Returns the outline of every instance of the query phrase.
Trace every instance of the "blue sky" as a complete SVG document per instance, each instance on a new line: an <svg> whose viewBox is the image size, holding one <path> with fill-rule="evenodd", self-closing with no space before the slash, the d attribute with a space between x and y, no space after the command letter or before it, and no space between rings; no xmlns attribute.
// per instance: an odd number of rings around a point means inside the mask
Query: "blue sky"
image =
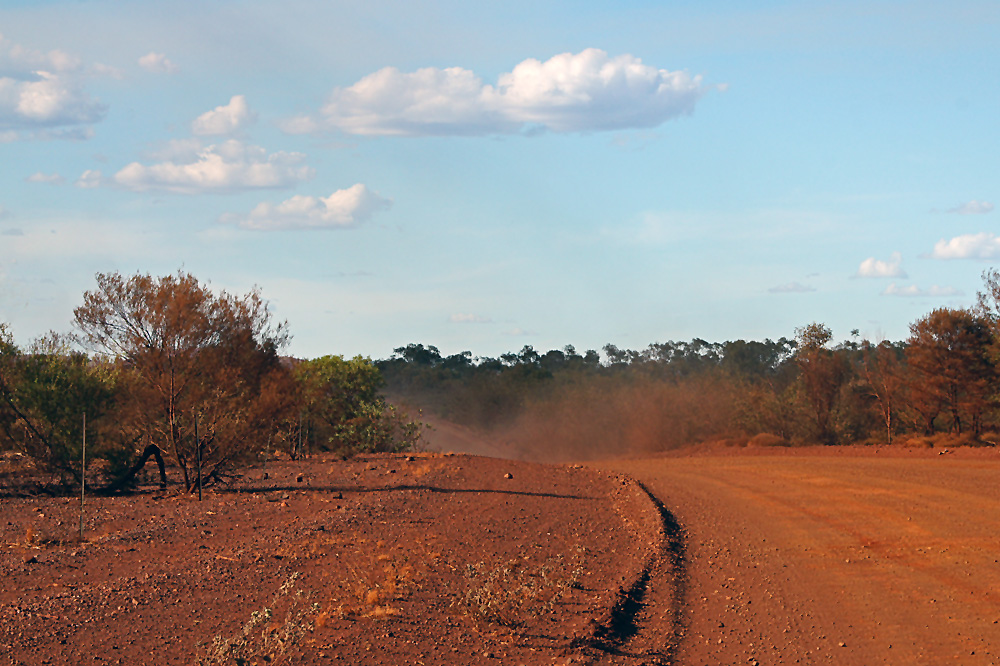
<svg viewBox="0 0 1000 666"><path fill-rule="evenodd" d="M335 353L383 358L410 341L489 357L521 348L639 347L665 340L779 338L812 321L825 322L841 340L855 328L869 338L904 339L909 323L936 307L972 304L984 270L1000 263L996 210L1000 169L1000 5L994 2L501 2L129 2L122 0L0 2L0 317L20 340L71 327L72 311L99 272L166 274L185 269L219 289L242 293L257 285L294 335L288 352L306 357Z"/></svg>

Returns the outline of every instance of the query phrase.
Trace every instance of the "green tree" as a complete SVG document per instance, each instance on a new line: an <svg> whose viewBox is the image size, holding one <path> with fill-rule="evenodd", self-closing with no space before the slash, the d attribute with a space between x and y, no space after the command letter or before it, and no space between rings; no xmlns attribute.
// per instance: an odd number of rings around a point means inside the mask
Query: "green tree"
<svg viewBox="0 0 1000 666"><path fill-rule="evenodd" d="M338 355L330 355L299 363L295 370L303 395L304 415L313 428L322 446L343 451L395 451L414 447L420 439L422 424L409 420L406 414L394 406L387 404L380 391L384 383L380 372L370 359L360 356L347 360ZM412 363L423 365L427 356L420 352Z"/></svg>
<svg viewBox="0 0 1000 666"><path fill-rule="evenodd" d="M17 347L5 327L0 326L0 413L0 421L10 443L18 450L29 456L42 469L59 474L78 483L81 477L81 453L85 415L88 420L90 436L88 457L95 458L114 456L114 440L108 437L98 437L103 416L113 407L116 394L114 369L105 364L93 362L83 353L71 350L61 339L53 335L38 339L26 353Z"/></svg>

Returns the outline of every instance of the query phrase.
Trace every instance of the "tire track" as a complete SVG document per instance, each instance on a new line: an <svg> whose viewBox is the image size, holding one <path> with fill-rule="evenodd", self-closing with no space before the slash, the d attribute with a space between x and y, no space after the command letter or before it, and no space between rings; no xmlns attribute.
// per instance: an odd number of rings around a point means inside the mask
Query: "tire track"
<svg viewBox="0 0 1000 666"><path fill-rule="evenodd" d="M596 625L593 635L576 647L584 647L591 658L589 663L597 665L622 664L635 665L668 666L676 663L677 651L687 628L684 610L688 587L686 563L686 534L675 517L640 481L627 477L627 483L635 487L655 513L658 522L650 554L630 586L622 586L608 617Z"/></svg>

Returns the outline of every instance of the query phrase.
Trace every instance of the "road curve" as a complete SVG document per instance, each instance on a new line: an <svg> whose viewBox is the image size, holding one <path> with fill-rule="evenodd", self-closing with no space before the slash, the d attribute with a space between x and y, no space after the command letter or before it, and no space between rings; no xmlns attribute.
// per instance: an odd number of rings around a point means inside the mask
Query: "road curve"
<svg viewBox="0 0 1000 666"><path fill-rule="evenodd" d="M628 460L600 463L600 467L626 473L641 481L682 527L684 600L683 617L668 630L655 604L669 602L668 597L647 599L648 642L656 635L682 634L680 645L671 655L675 664L828 664L868 666L874 664L1000 664L1000 457L965 459L953 456L892 457L870 453L859 456L773 454Z"/></svg>

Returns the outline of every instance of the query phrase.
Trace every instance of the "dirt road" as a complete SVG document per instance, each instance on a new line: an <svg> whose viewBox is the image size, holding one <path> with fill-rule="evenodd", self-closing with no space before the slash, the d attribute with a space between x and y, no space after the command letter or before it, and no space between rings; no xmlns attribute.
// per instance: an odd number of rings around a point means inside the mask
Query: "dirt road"
<svg viewBox="0 0 1000 666"><path fill-rule="evenodd" d="M707 456L612 462L600 466L628 473L641 481L664 505L682 528L685 608L680 648L675 654L677 664L1000 664L1000 460L993 451L963 456L907 453L901 456L884 452L843 455L803 455L794 453ZM666 599L647 598L646 630L661 633L665 628L656 611Z"/></svg>

